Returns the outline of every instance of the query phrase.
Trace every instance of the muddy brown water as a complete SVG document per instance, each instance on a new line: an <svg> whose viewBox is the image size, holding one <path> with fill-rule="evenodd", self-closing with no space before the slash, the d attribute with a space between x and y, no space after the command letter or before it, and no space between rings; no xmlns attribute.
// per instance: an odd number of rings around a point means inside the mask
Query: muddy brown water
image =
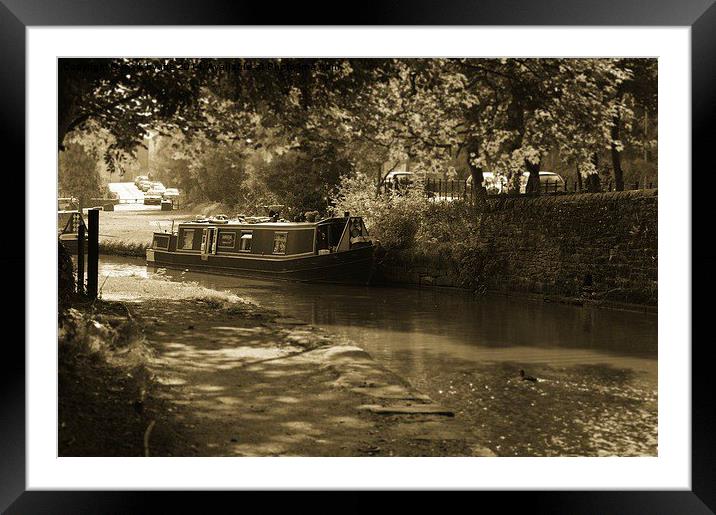
<svg viewBox="0 0 716 515"><path fill-rule="evenodd" d="M657 454L657 316L653 314L570 306L497 296L477 297L460 292L388 287L362 287L278 282L146 267L142 259L101 256L100 284L108 277L133 274L147 278L157 274L176 281L192 281L212 289L227 290L239 296L353 340L384 365L405 378L427 394L450 408L489 440L484 443L500 456L652 456ZM536 378L537 382L519 380L519 369Z"/></svg>

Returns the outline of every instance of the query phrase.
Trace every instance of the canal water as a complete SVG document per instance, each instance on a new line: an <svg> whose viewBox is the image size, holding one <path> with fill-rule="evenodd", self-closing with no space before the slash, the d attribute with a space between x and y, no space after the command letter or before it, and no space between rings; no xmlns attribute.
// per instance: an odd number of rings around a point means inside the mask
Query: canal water
<svg viewBox="0 0 716 515"><path fill-rule="evenodd" d="M143 260L102 256L100 264L100 284L108 276L132 274L149 278L157 273L170 280L195 282L213 289L228 291L351 340L371 354L378 361L438 401L452 408L499 456L653 456L657 454L657 316L653 314L569 306L501 296L476 297L461 292L389 287L359 287L278 282L145 267ZM538 381L520 380L520 368Z"/></svg>

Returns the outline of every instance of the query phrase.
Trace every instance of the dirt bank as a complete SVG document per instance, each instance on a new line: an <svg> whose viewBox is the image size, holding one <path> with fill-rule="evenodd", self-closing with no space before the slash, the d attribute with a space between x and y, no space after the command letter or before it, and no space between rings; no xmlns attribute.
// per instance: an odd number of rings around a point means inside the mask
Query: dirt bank
<svg viewBox="0 0 716 515"><path fill-rule="evenodd" d="M108 403L109 395L100 402L90 402L100 394L83 399L101 412L114 406L129 406L133 426L110 432L101 440L108 448L103 455L142 455L145 442L151 456L479 456L493 454L481 445L482 437L447 410L380 365L361 349L297 320L287 319L230 295L207 290L194 285L135 277L110 277L103 288L104 299L125 306L142 331L149 352L146 361L150 385L139 414L131 394ZM107 418L104 412L72 428L78 432ZM92 453L101 453L95 443ZM73 447L76 455L84 449ZM101 384L92 388L101 393Z"/></svg>
<svg viewBox="0 0 716 515"><path fill-rule="evenodd" d="M114 302L94 302L75 296L67 301L60 313L58 365L58 452L60 456L144 456L143 436L152 420L167 410L159 399L151 398L148 394L152 387L151 374L147 367L151 352L141 335L141 328L128 314L124 305Z"/></svg>

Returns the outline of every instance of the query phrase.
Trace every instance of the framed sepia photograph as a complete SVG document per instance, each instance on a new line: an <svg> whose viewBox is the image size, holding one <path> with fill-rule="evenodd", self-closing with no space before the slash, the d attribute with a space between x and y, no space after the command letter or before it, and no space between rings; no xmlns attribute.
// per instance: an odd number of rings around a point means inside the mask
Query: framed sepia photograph
<svg viewBox="0 0 716 515"><path fill-rule="evenodd" d="M716 9L708 1L602 4L587 1L406 3L362 6L353 19L338 19L329 5L277 8L226 3L87 3L2 0L3 106L8 150L22 163L8 169L10 198L25 198L9 219L23 221L24 243L9 245L5 262L11 289L25 288L25 303L10 320L25 318L25 350L11 344L0 416L0 507L8 513L131 513L205 508L207 491L298 490L349 490L356 501L372 490L472 491L514 508L547 513L713 513L713 400L705 342L692 346L692 322L708 303L693 296L709 287L713 257L696 255L693 236L709 217L692 211L707 190L690 172L706 158L713 129Z"/></svg>

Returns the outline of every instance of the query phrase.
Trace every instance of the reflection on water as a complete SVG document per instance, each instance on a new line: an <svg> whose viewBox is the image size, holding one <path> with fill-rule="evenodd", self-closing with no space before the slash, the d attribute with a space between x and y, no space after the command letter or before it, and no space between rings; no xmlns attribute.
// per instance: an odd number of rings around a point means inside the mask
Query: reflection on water
<svg viewBox="0 0 716 515"><path fill-rule="evenodd" d="M160 269L161 274L175 280L194 281L211 288L227 290L355 341L386 366L405 377L427 393L455 409L487 437L494 451L501 455L635 455L656 453L657 317L649 314L593 309L492 296L476 298L466 294L425 289L375 288L278 282ZM103 257L100 266L101 275L130 274L145 276L155 273L140 260ZM535 384L519 381L516 373L522 367L541 380Z"/></svg>

